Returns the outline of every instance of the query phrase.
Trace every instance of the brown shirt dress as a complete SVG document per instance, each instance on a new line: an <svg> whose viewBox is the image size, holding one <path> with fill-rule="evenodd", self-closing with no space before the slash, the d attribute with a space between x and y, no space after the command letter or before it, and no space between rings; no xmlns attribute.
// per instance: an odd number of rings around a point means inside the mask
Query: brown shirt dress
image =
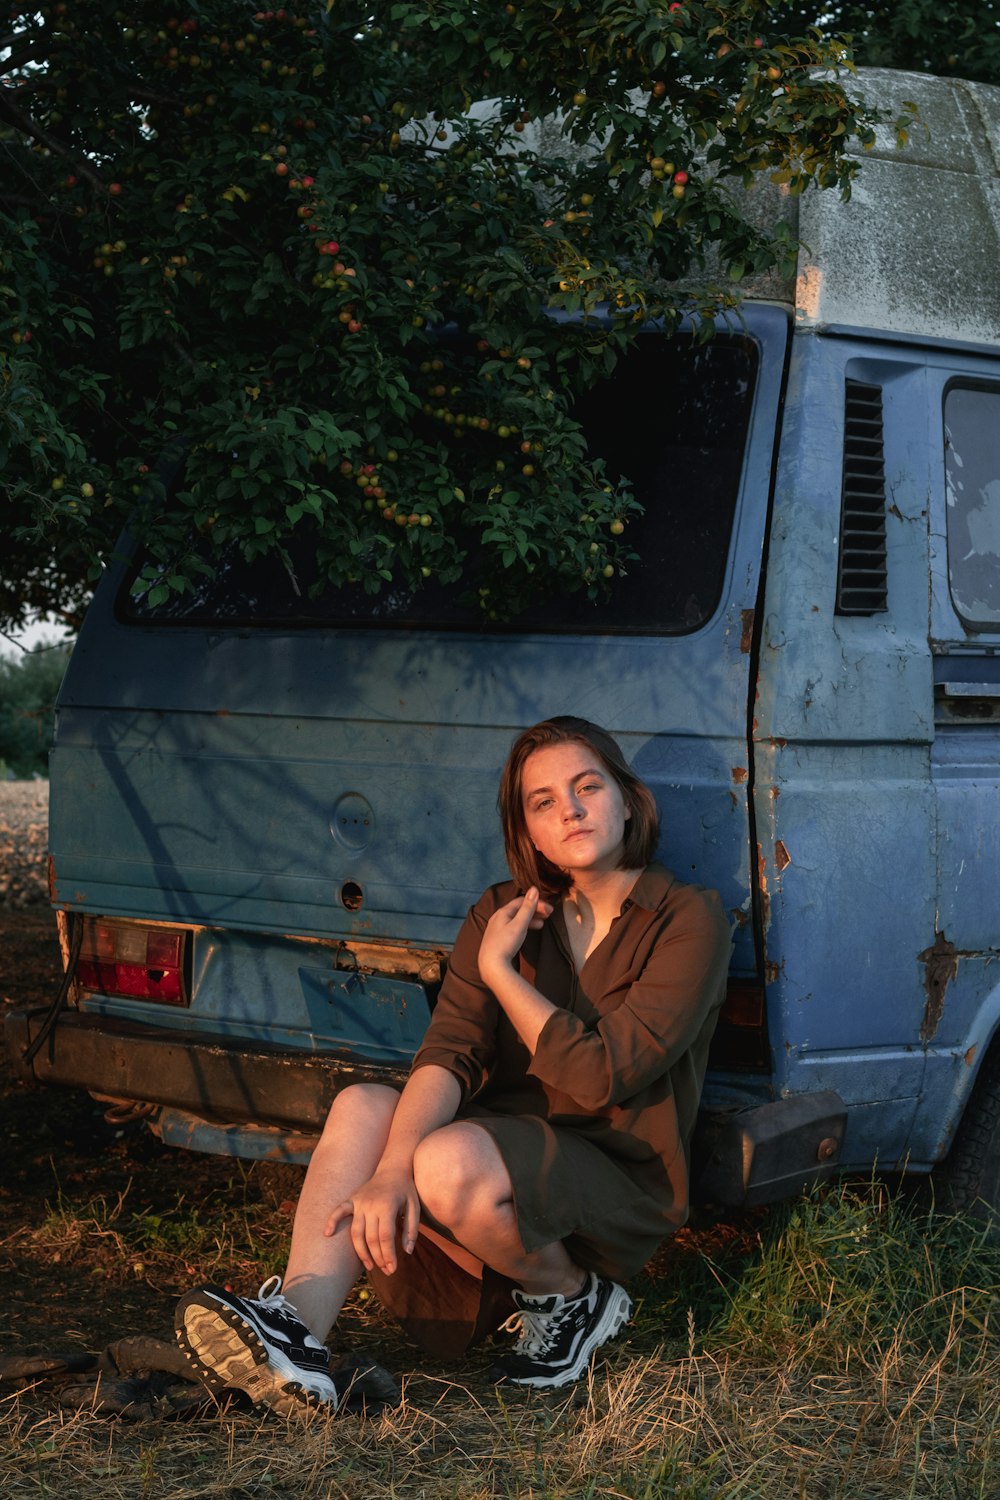
<svg viewBox="0 0 1000 1500"><path fill-rule="evenodd" d="M457 939L432 1019L411 1068L435 1064L455 1075L463 1091L457 1116L490 1131L510 1175L520 1236L527 1251L560 1239L580 1266L620 1280L639 1271L665 1237L683 1224L688 1213L688 1153L712 1035L724 994L731 947L730 928L717 893L681 883L659 864L650 864L639 878L607 934L576 973L560 904L540 930L529 932L517 961L521 974L558 1008L539 1035L533 1058L478 973L481 935L492 913L518 893L511 881L489 888L468 914ZM426 1245L391 1277L372 1277L379 1298L424 1345L452 1353L486 1331L480 1324L499 1321L478 1307L468 1329L434 1332L435 1309L449 1323L449 1272Z"/></svg>

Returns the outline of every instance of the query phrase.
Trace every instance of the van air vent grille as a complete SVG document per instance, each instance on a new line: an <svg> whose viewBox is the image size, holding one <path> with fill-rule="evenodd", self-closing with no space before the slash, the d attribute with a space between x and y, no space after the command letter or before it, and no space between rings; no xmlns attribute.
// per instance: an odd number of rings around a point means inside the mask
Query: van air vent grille
<svg viewBox="0 0 1000 1500"><path fill-rule="evenodd" d="M887 610L886 517L885 467L884 462L882 388L848 379L845 392L845 427L842 502L836 613L840 614L869 615Z"/></svg>

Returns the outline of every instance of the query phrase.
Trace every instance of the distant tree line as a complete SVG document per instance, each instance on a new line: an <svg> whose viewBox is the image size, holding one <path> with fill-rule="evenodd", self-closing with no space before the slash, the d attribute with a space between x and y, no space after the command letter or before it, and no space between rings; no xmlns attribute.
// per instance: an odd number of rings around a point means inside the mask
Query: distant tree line
<svg viewBox="0 0 1000 1500"><path fill-rule="evenodd" d="M47 775L48 753L53 735L55 699L71 652L68 646L54 646L23 653L15 657L0 656L0 777L28 778L36 774Z"/></svg>

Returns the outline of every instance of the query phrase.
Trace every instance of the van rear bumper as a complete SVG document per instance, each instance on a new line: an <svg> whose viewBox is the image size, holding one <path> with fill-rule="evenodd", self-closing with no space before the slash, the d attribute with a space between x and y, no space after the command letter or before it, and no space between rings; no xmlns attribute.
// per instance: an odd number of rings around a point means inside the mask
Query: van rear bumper
<svg viewBox="0 0 1000 1500"><path fill-rule="evenodd" d="M236 1039L186 1034L67 1011L29 1065L24 1063L24 1053L42 1026L46 1010L13 1010L5 1018L4 1039L14 1072L24 1081L78 1087L98 1095L169 1106L207 1118L278 1126L307 1134L321 1130L334 1096L349 1084L363 1082L403 1083L407 1070L361 1061L347 1053L307 1053L295 1050L251 1046Z"/></svg>

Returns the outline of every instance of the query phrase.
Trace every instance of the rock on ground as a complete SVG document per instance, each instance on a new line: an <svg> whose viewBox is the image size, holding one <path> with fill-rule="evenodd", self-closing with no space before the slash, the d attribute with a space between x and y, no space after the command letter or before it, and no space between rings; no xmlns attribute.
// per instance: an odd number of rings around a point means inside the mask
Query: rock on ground
<svg viewBox="0 0 1000 1500"><path fill-rule="evenodd" d="M47 868L48 786L47 781L0 781L0 906L23 907L47 902Z"/></svg>

